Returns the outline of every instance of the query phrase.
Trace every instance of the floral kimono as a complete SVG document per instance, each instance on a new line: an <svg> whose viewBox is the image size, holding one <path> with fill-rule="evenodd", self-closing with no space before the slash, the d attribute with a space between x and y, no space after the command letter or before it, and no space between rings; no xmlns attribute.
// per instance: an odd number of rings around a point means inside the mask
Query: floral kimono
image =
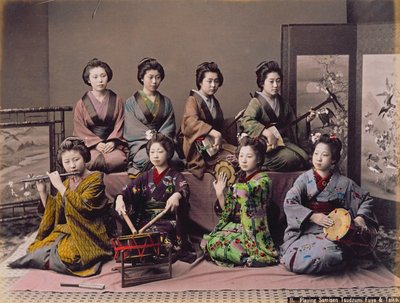
<svg viewBox="0 0 400 303"><path fill-rule="evenodd" d="M44 214L35 241L29 246L27 254L8 265L14 268L24 268L28 267L42 269L50 269L65 274L80 276L89 276L99 273L103 261L111 259L112 249L107 232L106 222L111 214L105 193L103 181L103 174L99 172L93 172L73 188L70 183L70 179L65 180L66 191L63 198L59 192L55 197L49 195L47 199Z"/></svg>
<svg viewBox="0 0 400 303"><path fill-rule="evenodd" d="M186 102L181 125L181 131L184 136L182 149L187 162L187 168L192 174L201 179L207 169L213 169L213 166L221 159L225 159L227 155L235 153L235 146L228 144L224 139L223 141L222 148L219 153L210 159L204 158L199 152L196 146L196 141L201 138L203 138L213 129L222 132L224 121L223 112L217 99L213 97L215 114L213 115L207 105L198 92L192 90L189 97Z"/></svg>
<svg viewBox="0 0 400 303"><path fill-rule="evenodd" d="M241 125L245 133L252 137L256 137L261 136L265 127L274 123L277 130L281 129L296 119L294 112L288 103L283 101L279 94L277 101L279 105L279 114L277 115L263 95L259 92L255 92L255 97L251 99L241 119ZM268 170L273 171L292 171L301 170L308 167L308 154L296 144L300 143L300 132L294 131L298 128L295 126L284 131L281 135L286 146L280 147L272 151L267 152L264 163L264 167ZM304 138L308 137L309 125L307 122L306 129L307 134L302 134Z"/></svg>
<svg viewBox="0 0 400 303"><path fill-rule="evenodd" d="M133 223L138 230L165 209L166 202L174 193L179 192L182 197L176 214L168 212L151 227L149 231L160 232L165 238L165 243L171 243L176 250L188 249L187 234L184 229L188 214L188 210L189 186L182 174L170 168L159 174L155 168L151 169L143 173L135 179L131 180L129 184L126 186L121 194L126 204L127 212L132 219Z"/></svg>
<svg viewBox="0 0 400 303"><path fill-rule="evenodd" d="M107 173L117 172L126 170L127 166L126 147L123 138L123 126L124 122L123 111L124 106L122 100L112 91L108 89L108 94L102 103L98 101L92 92L87 92L77 103L74 112L74 135L84 140L86 146L90 149L91 155L91 160L88 165L89 170L98 170ZM112 140L115 144L115 148L112 152L103 154L96 149L97 144L101 142L108 142Z"/></svg>
<svg viewBox="0 0 400 303"><path fill-rule="evenodd" d="M160 132L174 141L176 132L174 111L170 99L158 92L154 104L142 91L138 91L126 101L124 115L125 119L124 130L124 137L127 142L129 147L128 164L128 172L134 176L152 167L146 152L146 145L148 141L147 135L152 131Z"/></svg>
<svg viewBox="0 0 400 303"><path fill-rule="evenodd" d="M365 220L368 226L377 226L377 222L372 211L373 203L373 199L354 182L350 179L338 173L337 171L333 173L330 179L321 181L319 176L311 169L298 177L293 186L287 193L284 203L284 210L287 218L288 226L285 232L284 238L284 242L281 247L281 261L289 271L297 273L324 273L341 270L349 259L351 253L339 245L325 238L322 226L312 223L309 219L313 212L321 212L327 214L335 208L344 208L348 210L353 220L357 216L362 216Z"/></svg>
<svg viewBox="0 0 400 303"><path fill-rule="evenodd" d="M258 172L246 178L241 180L230 188L225 197L225 206L220 216L219 221L213 231L209 234L204 236L202 243L202 247L211 259L216 263L223 266L245 265L255 267L272 265L278 263L278 255L269 231L266 208L269 201L270 183L268 175L264 172Z"/></svg>

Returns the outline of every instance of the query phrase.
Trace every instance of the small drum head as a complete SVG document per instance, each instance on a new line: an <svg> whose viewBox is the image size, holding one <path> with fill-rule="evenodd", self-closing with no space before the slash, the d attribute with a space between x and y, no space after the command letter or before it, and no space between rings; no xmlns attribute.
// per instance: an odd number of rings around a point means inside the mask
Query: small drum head
<svg viewBox="0 0 400 303"><path fill-rule="evenodd" d="M227 177L227 182L229 185L233 185L235 181L236 177L235 174L235 170L231 163L225 160L221 160L217 162L217 163L214 170L214 175L216 179L221 173L225 173Z"/></svg>
<svg viewBox="0 0 400 303"><path fill-rule="evenodd" d="M333 241L337 241L344 237L346 235L350 228L351 224L351 216L349 212L345 209L341 208L336 208L331 212L327 215L335 222L332 226L327 228L323 228L324 233L327 239Z"/></svg>

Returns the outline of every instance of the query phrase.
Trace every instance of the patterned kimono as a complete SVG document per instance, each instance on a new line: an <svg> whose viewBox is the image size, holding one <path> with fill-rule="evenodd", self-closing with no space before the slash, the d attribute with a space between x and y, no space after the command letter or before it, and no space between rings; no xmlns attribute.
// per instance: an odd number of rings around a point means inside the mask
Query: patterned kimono
<svg viewBox="0 0 400 303"><path fill-rule="evenodd" d="M188 210L189 186L182 174L168 167L160 176L154 167L132 180L126 187L121 194L126 204L127 212L131 218L133 223L138 230L165 209L166 202L174 193L179 192L182 197L180 201L177 213L168 212L146 231L159 232L165 237L165 243L170 244L177 250L188 249L187 235L184 229L188 214ZM132 233L125 228L124 233Z"/></svg>
<svg viewBox="0 0 400 303"><path fill-rule="evenodd" d="M112 91L108 89L108 94L102 103L98 101L92 92L87 92L77 103L74 112L74 135L84 140L87 147L89 147L91 154L91 160L88 165L89 170L98 170L107 173L117 172L126 170L127 164L126 150L125 143L123 139L123 126L124 122L123 111L123 101ZM96 149L97 144L101 142L105 142L113 141L116 146L112 152L103 154Z"/></svg>
<svg viewBox="0 0 400 303"><path fill-rule="evenodd" d="M235 147L229 144L223 139L222 148L217 155L215 155L210 159L204 159L198 151L195 143L198 138L204 137L213 129L222 132L224 120L223 113L217 98L213 97L216 114L214 119L203 98L195 91L191 91L190 95L186 102L181 125L181 131L184 136L182 149L187 162L187 167L190 172L198 178L201 179L207 169L213 169L213 166L221 159L225 159L227 155L235 153Z"/></svg>
<svg viewBox="0 0 400 303"><path fill-rule="evenodd" d="M313 212L322 212L327 214L335 208L339 207L347 209L350 213L353 220L357 216L362 216L365 220L368 226L376 226L377 222L372 211L373 203L373 199L356 184L353 181L335 171L323 190L318 190L317 185L316 178L312 169L299 176L292 187L287 194L284 203L284 210L287 218L288 226L285 232L284 238L284 242L281 247L281 261L288 270L297 273L304 273L311 274L326 273L340 270L345 267L351 256L350 251L345 249L339 245L325 238L322 227L316 224L312 223L309 219Z"/></svg>
<svg viewBox="0 0 400 303"><path fill-rule="evenodd" d="M278 94L279 112L279 116L277 116L265 98L260 93L256 92L255 97L251 99L241 119L241 125L245 133L252 137L261 136L265 126L275 123L278 130L295 120L295 115L291 107L287 102L283 102L282 98ZM277 149L267 152L264 164L264 168L271 171L292 171L301 170L308 167L308 155L304 150L297 146L300 135L295 132L296 127L287 129L285 132L281 132L285 145L284 147L278 147ZM309 132L309 124L307 124L307 132Z"/></svg>
<svg viewBox="0 0 400 303"><path fill-rule="evenodd" d="M146 145L148 141L146 138L146 132L153 130L161 133L174 140L176 131L174 111L170 99L157 92L157 94L155 102L150 101L143 91L138 91L126 101L124 115L125 119L124 132L124 137L127 142L129 147L128 166L128 173L136 175L148 169L152 166L146 152Z"/></svg>
<svg viewBox="0 0 400 303"><path fill-rule="evenodd" d="M268 175L264 172L257 172L245 180L241 180L230 188L225 197L225 207L221 214L219 221L213 231L209 234L204 236L202 247L213 261L219 265L231 267L235 265L260 266L266 266L278 263L278 254L274 246L269 230L266 209L269 200L270 182Z"/></svg>
<svg viewBox="0 0 400 303"><path fill-rule="evenodd" d="M63 198L59 192L55 197L49 195L46 202L45 211L35 241L29 246L27 255L8 265L15 268L26 267L44 269L50 269L65 274L80 276L89 276L97 274L100 270L102 262L111 258L112 250L105 223L111 212L105 194L103 180L103 174L99 172L93 172L79 183L73 190L69 178L63 182L67 189Z"/></svg>

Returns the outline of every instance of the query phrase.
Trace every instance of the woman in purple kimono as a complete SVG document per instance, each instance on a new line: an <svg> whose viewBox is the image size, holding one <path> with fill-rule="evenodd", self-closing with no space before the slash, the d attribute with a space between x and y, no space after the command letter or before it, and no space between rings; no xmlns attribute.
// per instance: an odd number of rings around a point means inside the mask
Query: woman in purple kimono
<svg viewBox="0 0 400 303"><path fill-rule="evenodd" d="M351 260L355 257L354 250L339 243L328 240L324 235L323 228L328 228L334 224L332 219L327 215L336 208L343 208L349 211L355 225L363 229L378 226L372 210L373 200L368 193L363 191L355 182L345 176L341 175L335 167L340 159L340 154L342 146L341 141L334 136L322 135L315 144L312 157L313 168L299 176L287 194L284 203L284 209L288 224L284 237L284 242L281 247L281 261L289 271L301 274L321 274L341 270L348 264L352 264ZM365 257L357 256L361 267L373 266L373 254L371 253Z"/></svg>
<svg viewBox="0 0 400 303"><path fill-rule="evenodd" d="M85 84L89 85L92 89L86 93L77 103L74 112L74 135L82 139L90 150L91 156L91 160L88 164L88 169L101 171L107 173L122 171L126 170L127 166L126 147L123 138L123 125L124 121L123 112L123 101L111 90L107 89L108 82L111 81L113 74L111 69L108 64L95 58L88 62L83 71L82 77Z"/></svg>
<svg viewBox="0 0 400 303"><path fill-rule="evenodd" d="M189 201L189 187L183 175L170 167L169 163L174 153L174 144L169 138L159 133L155 133L146 146L146 151L151 163L153 167L131 181L116 198L115 203L115 210L120 215L126 213L130 216L135 227L139 229L163 211L168 210L166 214L154 224L150 227L149 231L158 232L165 236L164 244L171 247L178 258L184 261L194 261L196 255L192 252L185 229L185 222L188 217ZM125 225L124 227L123 234L130 233Z"/></svg>
<svg viewBox="0 0 400 303"><path fill-rule="evenodd" d="M155 58L144 58L139 62L137 77L139 83L143 85L142 89L134 93L131 97L126 100L124 114L125 119L124 132L124 137L127 142L129 147L128 162L128 172L131 178L135 178L142 172L152 167L145 149L148 139L152 132L158 132L163 134L174 140L176 133L176 129L174 112L172 104L169 98L161 94L158 89L165 76L164 70L161 64ZM173 157L176 159L177 155Z"/></svg>

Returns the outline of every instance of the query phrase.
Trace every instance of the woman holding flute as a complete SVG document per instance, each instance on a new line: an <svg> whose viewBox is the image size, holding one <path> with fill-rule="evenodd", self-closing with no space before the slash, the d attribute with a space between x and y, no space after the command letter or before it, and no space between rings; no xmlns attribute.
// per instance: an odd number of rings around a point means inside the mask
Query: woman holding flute
<svg viewBox="0 0 400 303"><path fill-rule="evenodd" d="M80 276L90 276L99 273L103 261L110 259L112 255L112 250L106 227L106 221L110 214L105 193L105 188L103 182L103 173L90 171L85 167L91 158L90 152L81 139L76 137L68 137L61 143L57 153L58 162L62 164L67 173L75 173L62 182L60 175L57 171L46 173L52 184L57 190L56 196L49 195L43 180L38 180L36 184L42 203L45 209L35 241L28 247L28 251L26 255L8 265L13 268L27 268L50 269L65 274Z"/></svg>
<svg viewBox="0 0 400 303"><path fill-rule="evenodd" d="M193 262L196 256L192 250L187 234L184 229L189 207L188 201L189 195L189 187L182 174L171 168L169 163L174 153L174 144L169 138L160 133L154 133L152 137L148 142L146 146L146 151L153 167L130 181L130 182L116 198L115 203L115 209L118 214L125 217L127 215L132 219L134 228L131 228L131 232L135 232L135 228L143 230L144 225L149 227L148 232L159 232L164 240L164 245L171 248L177 259L188 262ZM124 225L123 234L129 233L128 227ZM149 222L154 222L153 226L149 226ZM154 218L161 218L155 222Z"/></svg>

